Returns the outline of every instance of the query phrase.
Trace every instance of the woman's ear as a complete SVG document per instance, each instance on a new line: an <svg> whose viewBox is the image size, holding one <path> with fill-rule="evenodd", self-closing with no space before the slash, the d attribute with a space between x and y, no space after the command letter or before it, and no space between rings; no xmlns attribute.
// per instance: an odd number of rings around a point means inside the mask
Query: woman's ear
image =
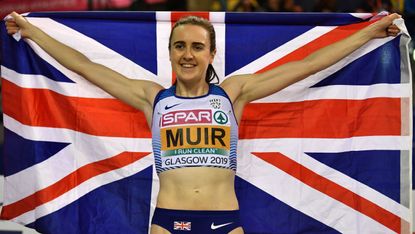
<svg viewBox="0 0 415 234"><path fill-rule="evenodd" d="M216 54L216 48L212 53L211 51L211 55L210 64L212 64L215 56Z"/></svg>

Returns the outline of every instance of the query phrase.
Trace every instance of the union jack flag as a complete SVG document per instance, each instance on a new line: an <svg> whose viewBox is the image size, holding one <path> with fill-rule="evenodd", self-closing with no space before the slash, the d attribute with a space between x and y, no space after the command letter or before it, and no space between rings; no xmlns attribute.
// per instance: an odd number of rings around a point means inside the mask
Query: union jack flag
<svg viewBox="0 0 415 234"><path fill-rule="evenodd" d="M398 37L373 40L336 64L301 81L275 94L250 104L246 107L240 125L236 190L240 204L242 225L246 233L409 233L411 228L410 172L411 168L411 82L407 51L408 37L404 33ZM5 138L5 199L1 217L17 222L45 233L147 233L158 190L158 179L153 168L150 133L143 114L116 100L78 75L63 67L30 40L14 41L1 26L2 56L1 67ZM314 14L201 12L196 14L210 19L214 24L217 35L217 52L213 66L222 80L232 75L262 72L290 61L301 59L317 49L346 37L369 24L373 14ZM131 78L152 80L166 87L171 85L174 79L170 65L168 50L168 38L173 22L187 13L167 12L87 12L73 13L31 13L26 16L28 20L58 40L80 51L94 61L105 65Z"/></svg>
<svg viewBox="0 0 415 234"><path fill-rule="evenodd" d="M174 221L174 228L173 228L174 230L191 231L191 222L178 221Z"/></svg>

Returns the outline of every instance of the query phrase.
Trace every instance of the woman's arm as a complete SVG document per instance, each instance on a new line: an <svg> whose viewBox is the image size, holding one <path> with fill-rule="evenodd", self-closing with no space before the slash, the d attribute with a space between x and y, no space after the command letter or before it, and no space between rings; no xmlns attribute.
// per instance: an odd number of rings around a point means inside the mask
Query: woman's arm
<svg viewBox="0 0 415 234"><path fill-rule="evenodd" d="M301 60L290 62L260 74L256 74L240 75L228 78L221 85L230 97L234 104L235 112L242 110L244 105L250 102L270 95L290 85L330 66L348 55L363 45L370 40L376 38L380 38L388 36L395 36L400 32L396 25L392 25L392 21L400 17L397 13L383 17L381 20L375 22L344 39L335 43L320 49Z"/></svg>
<svg viewBox="0 0 415 234"><path fill-rule="evenodd" d="M6 21L7 33L11 35L20 30L22 37L30 39L36 43L44 50L66 68L78 74L104 90L113 96L134 107L141 110L152 108L154 98L158 92L162 87L154 82L142 80L136 80L130 79L115 71L109 68L91 61L86 56L75 50L59 42L29 22L22 16L14 12L9 15L13 18Z"/></svg>

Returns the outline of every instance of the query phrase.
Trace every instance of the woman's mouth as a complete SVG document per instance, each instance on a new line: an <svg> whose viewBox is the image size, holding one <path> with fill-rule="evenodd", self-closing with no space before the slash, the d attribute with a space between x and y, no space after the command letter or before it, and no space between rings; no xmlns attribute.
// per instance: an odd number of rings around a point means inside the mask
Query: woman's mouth
<svg viewBox="0 0 415 234"><path fill-rule="evenodd" d="M186 64L181 64L181 67L186 68L192 68L196 66L195 64L191 64L185 63Z"/></svg>

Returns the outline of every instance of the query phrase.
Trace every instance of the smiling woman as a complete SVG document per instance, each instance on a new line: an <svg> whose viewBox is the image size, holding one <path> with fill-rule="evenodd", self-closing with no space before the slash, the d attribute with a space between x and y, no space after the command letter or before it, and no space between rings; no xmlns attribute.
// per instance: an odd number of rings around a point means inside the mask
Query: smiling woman
<svg viewBox="0 0 415 234"><path fill-rule="evenodd" d="M204 31L199 31L202 41L196 41L192 47L197 51L202 51L208 48L212 56L212 60L209 64L207 68L205 79L208 84L214 79L219 79L212 65L213 59L216 53L216 36L214 28L212 24L208 21L206 19L194 16L190 16L188 17L182 18L175 23L169 37L169 49L171 53L172 44L179 43L181 44L180 47L183 47L183 41L179 42L173 42L173 32L177 32L176 28L180 26L194 26L198 26L204 29Z"/></svg>
<svg viewBox="0 0 415 234"><path fill-rule="evenodd" d="M212 65L216 51L214 30L210 22L204 19L192 16L181 19L175 24L170 35L169 50L171 65L178 81L171 87L166 89L158 84L147 80L134 80L126 77L116 71L91 61L81 53L57 41L27 21L16 13L11 13L12 19L6 22L7 30L10 35L20 30L22 36L31 39L65 67L77 73L115 97L143 112L152 131L152 139L156 170L160 179L160 187L150 233L180 233L185 230L194 233L243 233L239 217L239 207L234 186L237 152L238 126L244 107L248 103L272 94L333 64L349 54L370 40L378 37L395 36L399 31L391 22L400 16L395 14L384 17L343 40L316 51L302 60L287 63L260 74L248 74L229 77L219 85L210 84L212 80L217 77Z"/></svg>
<svg viewBox="0 0 415 234"><path fill-rule="evenodd" d="M170 58L173 70L176 74L178 78L178 83L176 91L179 96L188 96L191 94L182 93L181 83L182 81L191 82L196 87L204 86L204 90L201 90L193 95L199 96L206 93L208 87L204 79L200 80L199 77L205 77L208 65L213 63L214 53L209 50L210 43L207 36L208 32L199 26L191 25L180 25L174 31L171 41L172 45L170 51Z"/></svg>

